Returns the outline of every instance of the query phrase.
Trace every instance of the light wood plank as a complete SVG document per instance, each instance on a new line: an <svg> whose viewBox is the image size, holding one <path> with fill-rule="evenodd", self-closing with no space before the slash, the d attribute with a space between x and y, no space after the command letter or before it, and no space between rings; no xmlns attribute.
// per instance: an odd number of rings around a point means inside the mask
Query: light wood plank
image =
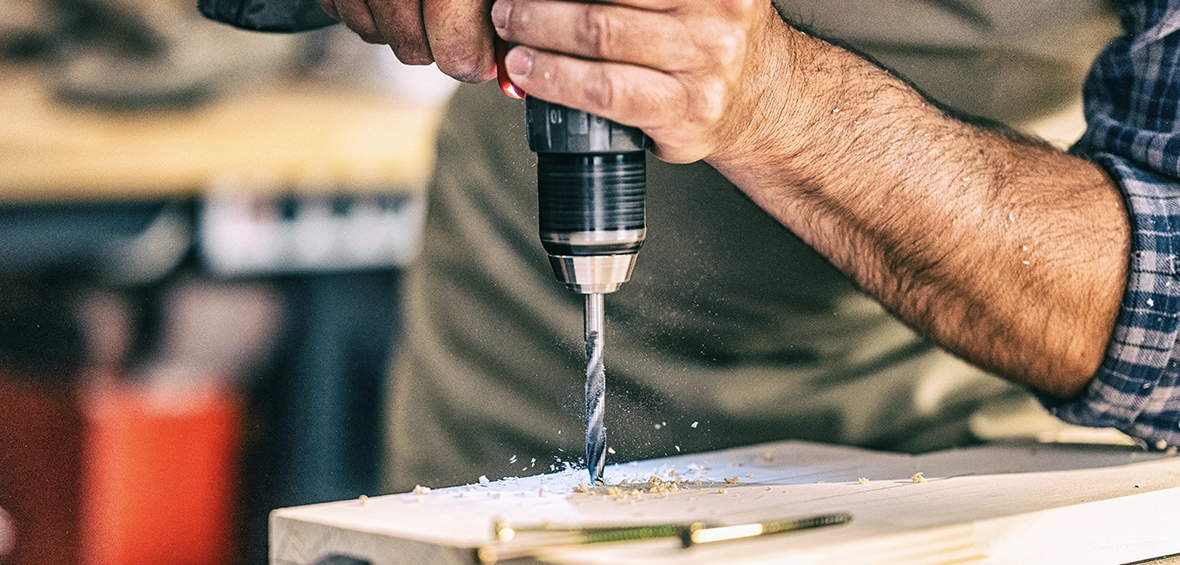
<svg viewBox="0 0 1180 565"><path fill-rule="evenodd" d="M471 563L472 548L492 543L492 520L503 519L514 523L577 526L708 522L743 523L848 511L854 516L851 524L682 550L675 541L658 540L561 550L539 556L542 562L568 564L698 564L813 563L1126 563L1180 552L1180 532L1175 521L1180 509L1180 459L1120 448L1045 446L994 446L911 456L797 442L775 444L607 467L607 482L642 482L653 476L669 480L673 471L686 481L672 494L617 497L573 492L586 473L575 471L436 490L419 496L411 493L276 511L272 516L272 564L307 564L333 552L365 558L375 563ZM914 483L911 476L923 472L926 482Z"/></svg>

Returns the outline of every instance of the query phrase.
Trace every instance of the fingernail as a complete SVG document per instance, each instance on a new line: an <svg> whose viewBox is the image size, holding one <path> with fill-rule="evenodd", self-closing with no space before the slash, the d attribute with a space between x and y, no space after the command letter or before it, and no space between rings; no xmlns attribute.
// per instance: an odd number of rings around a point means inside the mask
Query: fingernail
<svg viewBox="0 0 1180 565"><path fill-rule="evenodd" d="M519 76L526 76L531 72L533 65L533 50L525 47L519 46L510 50L505 59L506 67L510 75Z"/></svg>
<svg viewBox="0 0 1180 565"><path fill-rule="evenodd" d="M491 16L494 27L498 30L504 29L507 26L512 8L512 0L497 0L492 7Z"/></svg>

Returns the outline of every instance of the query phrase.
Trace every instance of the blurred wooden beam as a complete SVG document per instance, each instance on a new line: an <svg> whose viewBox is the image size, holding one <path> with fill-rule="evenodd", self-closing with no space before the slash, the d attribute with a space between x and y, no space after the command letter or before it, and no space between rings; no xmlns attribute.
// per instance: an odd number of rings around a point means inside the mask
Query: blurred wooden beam
<svg viewBox="0 0 1180 565"><path fill-rule="evenodd" d="M119 113L67 106L55 102L43 76L37 70L17 67L0 71L0 190L0 203L72 201L195 195L228 178L255 191L375 191L418 190L425 185L434 162L433 136L441 107L399 102L387 93L360 90L307 81L252 86L237 94L224 96L192 110Z"/></svg>

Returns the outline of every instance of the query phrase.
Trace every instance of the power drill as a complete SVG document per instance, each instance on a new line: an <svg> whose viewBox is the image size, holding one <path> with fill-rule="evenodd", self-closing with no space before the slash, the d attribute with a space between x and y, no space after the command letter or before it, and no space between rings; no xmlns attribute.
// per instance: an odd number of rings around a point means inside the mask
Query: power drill
<svg viewBox="0 0 1180 565"><path fill-rule="evenodd" d="M646 151L651 142L640 129L618 124L595 115L526 96L526 118L530 150L537 153L539 235L558 280L570 290L585 296L586 394L587 429L586 460L592 483L601 483L606 449L603 415L605 377L603 361L604 329L604 295L618 290L621 284L629 280L645 235ZM519 98L524 94L509 81L502 61L508 45L498 43L499 84L507 95Z"/></svg>

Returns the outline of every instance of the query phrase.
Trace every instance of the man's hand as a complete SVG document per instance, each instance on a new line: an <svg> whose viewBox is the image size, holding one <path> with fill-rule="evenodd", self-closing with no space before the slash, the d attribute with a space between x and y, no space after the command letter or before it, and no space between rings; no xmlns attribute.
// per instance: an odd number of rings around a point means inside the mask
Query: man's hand
<svg viewBox="0 0 1180 565"><path fill-rule="evenodd" d="M934 341L978 365L1051 394L1069 398L1083 391L1103 358L1125 288L1129 249L1129 221L1116 185L1099 167L1046 146L966 123L949 116L893 75L849 52L791 28L777 16L768 0L624 0L591 4L553 0L496 0L491 15L498 34L519 44L506 59L512 80L531 94L641 128L654 140L660 158L678 163L703 158L891 310Z"/></svg>
<svg viewBox="0 0 1180 565"><path fill-rule="evenodd" d="M493 33L489 17L490 0L317 0L321 7L329 14L343 22L366 41L373 43L388 43L401 62L412 65L425 65L434 62L443 73L466 82L482 82L495 76Z"/></svg>
<svg viewBox="0 0 1180 565"><path fill-rule="evenodd" d="M669 162L691 162L705 157L732 143L747 127L765 83L768 54L776 54L776 41L787 29L768 1L742 0L625 0L589 3L554 0L496 0L491 12L496 31L505 39L522 45L510 51L506 63L513 81L531 95L598 114L624 124L640 127L654 140L658 157ZM790 54L790 49L777 49L777 55Z"/></svg>

